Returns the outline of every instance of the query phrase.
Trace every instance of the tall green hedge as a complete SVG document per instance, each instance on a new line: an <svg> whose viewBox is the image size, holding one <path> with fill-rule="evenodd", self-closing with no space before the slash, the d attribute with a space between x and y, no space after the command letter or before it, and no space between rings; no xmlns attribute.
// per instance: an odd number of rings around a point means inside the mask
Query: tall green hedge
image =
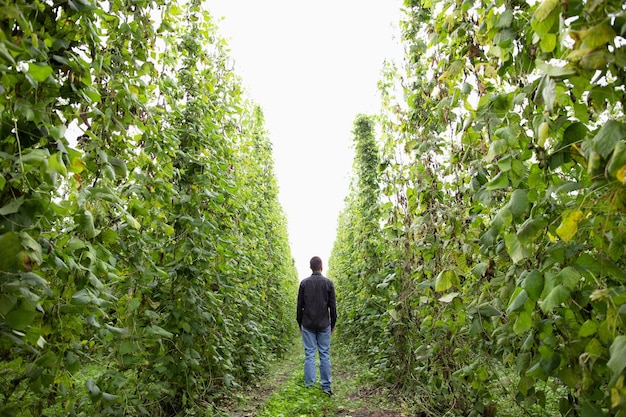
<svg viewBox="0 0 626 417"><path fill-rule="evenodd" d="M0 289L0 415L172 415L211 409L210 402L220 392L259 376L270 358L283 352L294 331L292 309L297 277L289 249L285 217L280 207L270 145L261 110L247 100L214 22L198 1L189 2L68 0L54 1L0 1Z"/></svg>
<svg viewBox="0 0 626 417"><path fill-rule="evenodd" d="M566 416L626 416L626 232L626 169L624 99L626 13L621 2L420 1L406 1L403 25L405 61L386 67L381 84L383 111L378 120L378 194L370 202L380 210L381 242L367 251L367 261L358 264L350 255L364 248L368 241L352 229L368 216L355 202L365 186L354 188L342 215L330 273L336 280L344 316L351 318L344 331L355 336L361 352L389 382L408 389L425 415L500 415L508 411L499 406L503 397L512 398L521 411L548 413L547 406ZM363 309L363 299L375 305L375 309ZM375 272L366 269L373 264L380 266Z"/></svg>

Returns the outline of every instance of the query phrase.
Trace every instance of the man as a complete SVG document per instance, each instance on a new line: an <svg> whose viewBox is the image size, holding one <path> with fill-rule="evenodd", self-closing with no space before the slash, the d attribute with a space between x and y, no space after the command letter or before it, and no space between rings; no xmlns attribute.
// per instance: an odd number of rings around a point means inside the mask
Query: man
<svg viewBox="0 0 626 417"><path fill-rule="evenodd" d="M317 349L319 354L321 387L324 393L332 396L331 384L330 343L331 335L334 331L337 316L336 309L336 299L333 281L322 275L322 259L316 256L310 259L310 267L313 274L300 282L297 303L297 321L302 335L302 339L305 352L304 371L305 386L310 387L316 383L316 377L315 354Z"/></svg>

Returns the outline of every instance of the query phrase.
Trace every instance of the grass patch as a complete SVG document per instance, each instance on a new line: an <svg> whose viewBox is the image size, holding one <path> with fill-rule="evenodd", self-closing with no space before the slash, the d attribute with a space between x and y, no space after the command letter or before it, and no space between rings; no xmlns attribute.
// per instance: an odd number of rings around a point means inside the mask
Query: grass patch
<svg viewBox="0 0 626 417"><path fill-rule="evenodd" d="M295 338L293 344L286 356L272 365L266 374L253 384L230 394L229 401L218 415L230 417L394 417L410 415L405 402L390 395L386 389L376 386L371 370L367 365L356 359L351 351L337 342L331 346L331 375L334 395L330 397L322 392L318 379L318 385L310 388L304 387L304 373L303 369L304 357L301 341Z"/></svg>
<svg viewBox="0 0 626 417"><path fill-rule="evenodd" d="M337 411L336 397L330 397L322 392L321 388L317 387L306 388L303 383L304 376L302 371L300 370L295 372L289 380L284 383L282 387L268 398L259 411L257 417L319 417L334 416Z"/></svg>

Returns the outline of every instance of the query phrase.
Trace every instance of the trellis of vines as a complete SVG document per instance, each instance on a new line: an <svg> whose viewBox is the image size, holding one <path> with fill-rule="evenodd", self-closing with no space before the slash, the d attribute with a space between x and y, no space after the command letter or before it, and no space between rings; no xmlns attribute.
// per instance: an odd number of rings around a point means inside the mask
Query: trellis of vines
<svg viewBox="0 0 626 417"><path fill-rule="evenodd" d="M626 416L626 353L625 174L624 86L626 14L622 2L544 1L536 2L508 1L406 1L403 32L406 57L399 69L389 65L381 82L384 111L379 120L383 132L378 142L380 159L378 199L384 243L371 253L380 268L372 278L378 283L367 293L388 311L374 313L376 322L387 330L376 334L350 321L348 332L369 336L359 340L371 358L388 358L377 369L392 382L409 389L425 415L502 415L502 397L512 398L515 405L527 413L558 412L565 416ZM338 228L343 250L334 252L336 266L364 242L347 230L363 214L347 205ZM343 314L361 313L354 290L345 294ZM340 288L353 278L338 267L332 270Z"/></svg>
<svg viewBox="0 0 626 417"><path fill-rule="evenodd" d="M270 358L281 354L294 332L292 307L297 279L288 244L285 218L280 208L270 146L261 111L246 99L212 17L196 2L51 0L37 1L0 1L0 308L0 415L173 415L212 410L212 401L222 392L259 376Z"/></svg>

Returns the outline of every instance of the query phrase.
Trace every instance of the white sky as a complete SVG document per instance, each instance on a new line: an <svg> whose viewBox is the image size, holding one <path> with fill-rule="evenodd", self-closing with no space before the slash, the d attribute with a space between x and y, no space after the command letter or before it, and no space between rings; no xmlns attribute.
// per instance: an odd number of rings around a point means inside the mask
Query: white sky
<svg viewBox="0 0 626 417"><path fill-rule="evenodd" d="M402 0L207 0L206 5L218 22L219 33L228 40L230 55L235 60L235 71L241 78L250 98L262 107L273 148L275 171L280 189L279 198L287 218L291 249L300 278L310 275L309 259L316 255L322 258L326 269L336 234L337 219L347 194L353 159L352 132L353 121L358 113L377 114L381 103L377 87L384 60L400 57L398 22L401 17Z"/></svg>

